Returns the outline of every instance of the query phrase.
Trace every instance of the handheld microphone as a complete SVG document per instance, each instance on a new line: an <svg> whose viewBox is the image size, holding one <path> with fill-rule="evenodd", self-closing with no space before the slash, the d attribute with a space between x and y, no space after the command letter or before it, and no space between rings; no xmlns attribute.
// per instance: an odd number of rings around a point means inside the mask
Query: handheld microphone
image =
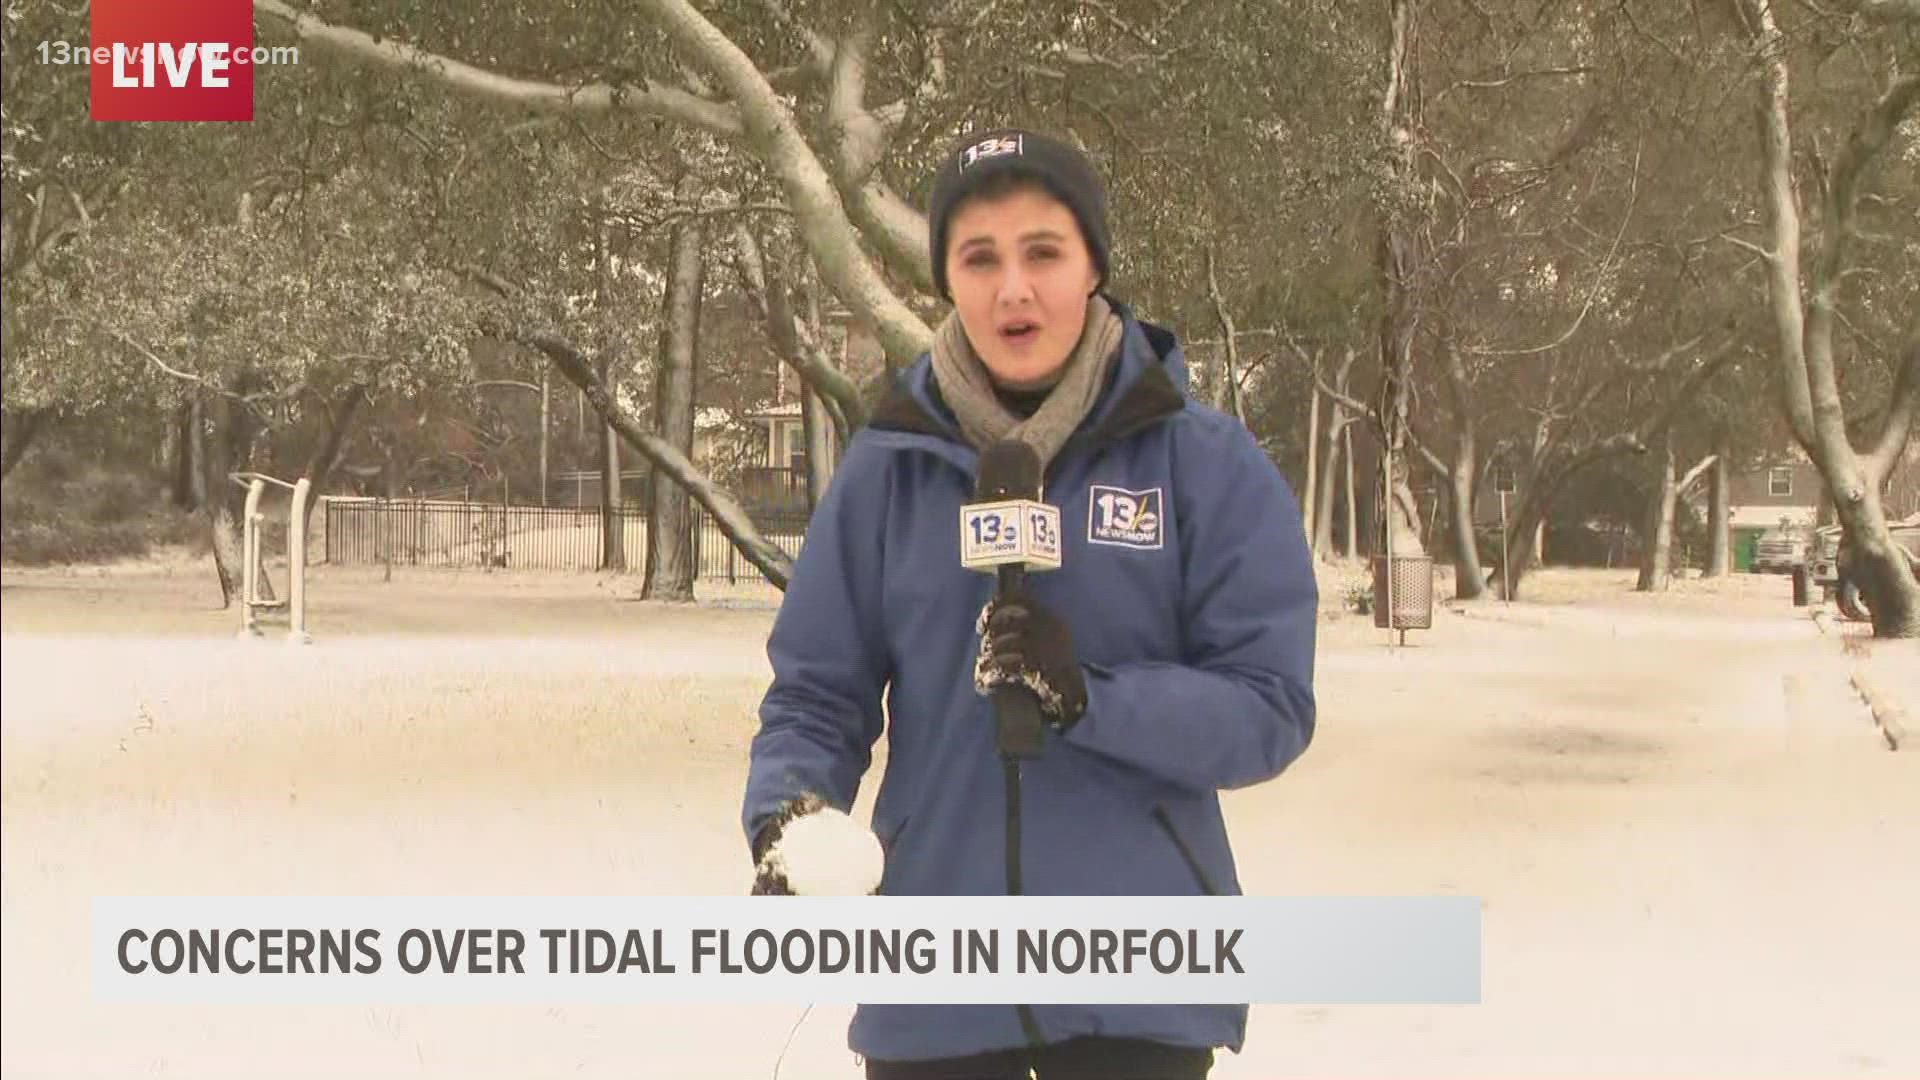
<svg viewBox="0 0 1920 1080"><path fill-rule="evenodd" d="M969 569L997 572L997 597L1004 598L1022 591L1028 569L1042 570L1060 567L1060 522L1058 509L1041 502L1041 465L1034 449L1022 440L1006 439L987 447L978 462L974 499L961 508L961 563ZM1013 759L1038 756L1044 746L1044 720L1038 697L1026 686L1001 685L989 693L996 715L998 743L1002 755Z"/></svg>

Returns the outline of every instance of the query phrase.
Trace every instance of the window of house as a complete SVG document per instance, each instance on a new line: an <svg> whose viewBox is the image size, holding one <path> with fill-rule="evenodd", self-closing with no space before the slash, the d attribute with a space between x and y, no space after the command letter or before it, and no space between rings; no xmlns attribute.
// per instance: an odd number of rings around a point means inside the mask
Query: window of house
<svg viewBox="0 0 1920 1080"><path fill-rule="evenodd" d="M1789 497L1793 495L1792 471L1790 467L1779 466L1770 469L1768 479L1770 496L1777 497Z"/></svg>

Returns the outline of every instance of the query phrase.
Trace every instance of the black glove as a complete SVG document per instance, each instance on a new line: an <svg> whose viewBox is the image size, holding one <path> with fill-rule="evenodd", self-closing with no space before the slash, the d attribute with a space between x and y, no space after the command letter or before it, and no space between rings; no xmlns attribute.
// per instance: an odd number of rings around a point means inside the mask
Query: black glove
<svg viewBox="0 0 1920 1080"><path fill-rule="evenodd" d="M979 626L981 645L975 673L975 688L984 695L993 687L1006 684L1023 685L1033 690L1050 725L1063 732L1080 720L1087 707L1087 687L1075 655L1070 632L1065 622L1024 593L1004 598L996 596L982 611Z"/></svg>
<svg viewBox="0 0 1920 1080"><path fill-rule="evenodd" d="M876 891L884 874L884 855L871 830L816 795L808 794L784 803L754 837L755 876L751 895L864 895Z"/></svg>
<svg viewBox="0 0 1920 1080"><path fill-rule="evenodd" d="M752 844L752 855L755 865L755 875L751 895L766 895L789 896L794 894L786 878L784 861L771 857L787 825L797 818L816 811L826 804L815 795L808 794L782 804L780 808L756 834Z"/></svg>

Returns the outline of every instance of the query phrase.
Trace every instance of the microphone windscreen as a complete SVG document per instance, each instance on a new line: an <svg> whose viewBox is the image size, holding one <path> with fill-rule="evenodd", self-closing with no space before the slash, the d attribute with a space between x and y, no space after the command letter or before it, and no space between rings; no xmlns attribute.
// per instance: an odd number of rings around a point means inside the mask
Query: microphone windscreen
<svg viewBox="0 0 1920 1080"><path fill-rule="evenodd" d="M975 497L978 501L1021 499L1038 500L1040 496L1041 466L1037 453L1029 443L1018 439L1004 439L990 445L981 453L977 467Z"/></svg>

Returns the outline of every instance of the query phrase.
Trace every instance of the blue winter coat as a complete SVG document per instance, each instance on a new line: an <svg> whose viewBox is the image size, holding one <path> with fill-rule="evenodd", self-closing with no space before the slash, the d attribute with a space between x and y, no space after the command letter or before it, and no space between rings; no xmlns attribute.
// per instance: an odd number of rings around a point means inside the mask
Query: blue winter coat
<svg viewBox="0 0 1920 1080"><path fill-rule="evenodd" d="M1185 367L1174 336L1115 305L1126 324L1120 360L1093 411L1046 471L1043 497L1062 509L1063 568L1028 576L1030 593L1069 625L1089 690L1085 717L1025 766L1021 786L1022 893L1033 895L1238 895L1240 884L1216 792L1272 779L1307 747L1313 731L1316 586L1296 504L1279 472L1239 423L1185 397ZM883 894L996 895L1007 892L1005 786L990 703L975 691L976 619L994 587L993 577L960 567L958 510L971 495L977 453L964 443L922 356L851 444L814 516L767 646L775 677L761 707L742 816L750 840L783 801L807 790L848 809L884 727L890 741L888 762L872 824L886 852ZM1245 1005L1041 1006L888 1006L861 1006L849 1032L852 1049L873 1059L952 1057L1095 1033L1240 1050L1248 1016Z"/></svg>

